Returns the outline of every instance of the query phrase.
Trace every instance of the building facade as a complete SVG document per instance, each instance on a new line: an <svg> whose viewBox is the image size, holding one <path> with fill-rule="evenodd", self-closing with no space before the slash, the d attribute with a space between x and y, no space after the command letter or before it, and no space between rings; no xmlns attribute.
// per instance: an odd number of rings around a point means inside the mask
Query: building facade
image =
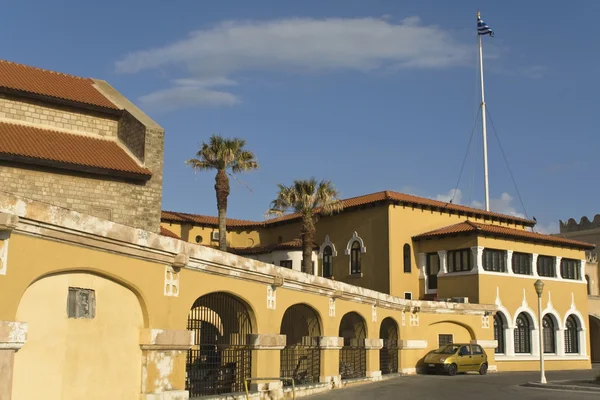
<svg viewBox="0 0 600 400"><path fill-rule="evenodd" d="M593 362L600 362L600 272L598 264L598 253L597 248L587 253L587 261L585 275L587 286L589 309L590 339L592 344L591 349L591 358ZM583 216L578 224L572 217L567 222L559 221L560 231L559 236L587 242L600 246L600 214L598 214L591 220L587 217Z"/></svg>
<svg viewBox="0 0 600 400"><path fill-rule="evenodd" d="M0 61L0 87L6 98L17 104L2 116L0 226L0 399L185 399L198 396L220 396L250 388L253 398L282 398L289 395L290 378L294 379L298 396L341 387L355 382L376 381L397 373L410 374L422 370L426 353L445 343L464 343L487 351L489 371L531 370L537 368L536 358L545 351L548 369L590 369L590 348L586 283L582 277L590 244L530 232L533 221L391 192L381 192L344 201L345 212L319 220L313 257L316 276L299 271L299 220L294 214L262 222L228 220L230 252L215 250L215 217L176 213L160 212L163 130L106 83ZM543 323L539 323L533 282L540 277L546 284L542 301ZM537 341L540 328L546 338L543 345Z"/></svg>

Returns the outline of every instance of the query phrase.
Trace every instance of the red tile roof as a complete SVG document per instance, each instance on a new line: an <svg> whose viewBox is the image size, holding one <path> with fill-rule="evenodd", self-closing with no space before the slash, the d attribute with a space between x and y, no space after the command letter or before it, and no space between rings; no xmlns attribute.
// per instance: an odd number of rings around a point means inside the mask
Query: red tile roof
<svg viewBox="0 0 600 400"><path fill-rule="evenodd" d="M496 236L520 239L527 241L539 242L563 246L590 250L595 248L595 245L579 241L567 239L561 237L543 234L500 226L494 225L477 223L470 221L466 221L427 232L419 235L413 236L413 240L440 238L460 234L469 234L474 233L486 236Z"/></svg>
<svg viewBox="0 0 600 400"><path fill-rule="evenodd" d="M82 135L66 133L29 126L0 122L0 159L21 161L36 164L41 164L61 168L82 170L90 172L110 172L116 175L131 176L146 179L150 178L152 174L148 169L140 166L114 140L106 140Z"/></svg>
<svg viewBox="0 0 600 400"><path fill-rule="evenodd" d="M218 226L218 217L185 213L166 211L162 211L161 218L162 221L179 222L196 223L194 224L213 226ZM251 221L227 218L226 223L228 227L249 227L261 225L263 223Z"/></svg>
<svg viewBox="0 0 600 400"><path fill-rule="evenodd" d="M535 221L527 219L465 206L453 204L406 194L390 191L383 191L342 200L344 209L346 210L370 204L390 202L396 202L402 204L433 208L438 211L447 212L482 218L494 219L505 222L520 224L527 226L535 226ZM219 220L215 217L211 217L202 215L189 214L185 214L185 220L181 219L175 219L174 214L180 214L182 213L163 212L162 219L166 221L193 222L200 224L211 225L217 225ZM227 226L264 226L281 222L299 220L300 214L288 214L280 217L268 219L262 222L258 222L238 220L228 220ZM231 225L228 221L232 221Z"/></svg>
<svg viewBox="0 0 600 400"><path fill-rule="evenodd" d="M180 237L171 231L161 226L160 229L160 235L177 239L181 239Z"/></svg>
<svg viewBox="0 0 600 400"><path fill-rule="evenodd" d="M117 110L120 109L98 90L94 86L94 81L89 78L83 78L3 60L0 60L0 88L4 88L59 99L101 107L109 109Z"/></svg>

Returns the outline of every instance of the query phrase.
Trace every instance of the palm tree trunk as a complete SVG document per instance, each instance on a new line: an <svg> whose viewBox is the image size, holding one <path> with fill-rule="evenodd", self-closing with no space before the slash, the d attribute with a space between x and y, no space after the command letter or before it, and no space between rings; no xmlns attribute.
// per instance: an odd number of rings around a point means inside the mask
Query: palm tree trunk
<svg viewBox="0 0 600 400"><path fill-rule="evenodd" d="M219 223L219 249L222 251L227 251L226 228L226 222L227 204L228 196L230 191L229 180L225 171L226 170L218 170L215 179L215 189L216 193Z"/></svg>
<svg viewBox="0 0 600 400"><path fill-rule="evenodd" d="M303 255L302 262L302 271L310 275L314 274L312 262L312 258L314 239L315 231L313 227L313 229L307 228L308 229L303 229L302 238Z"/></svg>

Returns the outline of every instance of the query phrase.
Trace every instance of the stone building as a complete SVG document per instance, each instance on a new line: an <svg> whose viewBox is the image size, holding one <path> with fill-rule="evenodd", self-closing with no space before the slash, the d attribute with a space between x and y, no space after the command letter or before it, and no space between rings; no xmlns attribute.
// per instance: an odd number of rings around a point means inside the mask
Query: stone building
<svg viewBox="0 0 600 400"><path fill-rule="evenodd" d="M0 190L154 232L158 232L162 191L163 129L103 80L83 78L0 60L0 156Z"/></svg>
<svg viewBox="0 0 600 400"><path fill-rule="evenodd" d="M386 191L345 201L345 212L319 220L314 257L317 275L304 274L297 266L299 221L295 214L264 222L229 220L231 250L260 260L210 248L215 233L214 217L165 212L159 227L162 167L162 129L105 83L0 61L0 83L4 104L0 124L0 179L0 400L118 399L179 400L197 396L222 396L250 388L252 399L290 397L292 376L297 396L423 370L425 354L443 344L458 343L481 360L484 349L488 359L477 363L480 371L535 370L540 352L546 353L547 369L590 369L590 349L586 285L583 276L589 243L528 232L533 221ZM533 282L539 278L545 282L542 313L538 316Z"/></svg>

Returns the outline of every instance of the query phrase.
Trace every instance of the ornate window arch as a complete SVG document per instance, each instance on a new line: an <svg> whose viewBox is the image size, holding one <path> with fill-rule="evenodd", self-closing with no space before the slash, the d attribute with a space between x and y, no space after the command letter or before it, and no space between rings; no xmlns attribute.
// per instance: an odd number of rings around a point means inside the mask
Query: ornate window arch
<svg viewBox="0 0 600 400"><path fill-rule="evenodd" d="M556 339L556 335L558 322L552 314L545 314L542 320L543 338L543 353L557 353Z"/></svg>
<svg viewBox="0 0 600 400"><path fill-rule="evenodd" d="M580 343L579 339L580 323L575 315L571 314L566 318L565 327L565 354L580 354Z"/></svg>
<svg viewBox="0 0 600 400"><path fill-rule="evenodd" d="M409 243L405 243L403 247L403 267L404 273L411 273L412 269L412 252L411 247Z"/></svg>
<svg viewBox="0 0 600 400"><path fill-rule="evenodd" d="M366 252L366 248L362 239L355 230L352 237L349 241L346 248L345 254L349 256L349 274L358 274L362 273L361 258L361 254Z"/></svg>
<svg viewBox="0 0 600 400"><path fill-rule="evenodd" d="M532 354L532 328L534 319L529 314L525 312L521 312L516 316L514 332L514 350L515 354Z"/></svg>
<svg viewBox="0 0 600 400"><path fill-rule="evenodd" d="M324 241L321 245L319 253L319 259L321 259L322 267L322 277L333 277L333 257L337 256L337 252L334 244L330 240L329 236L327 234Z"/></svg>
<svg viewBox="0 0 600 400"><path fill-rule="evenodd" d="M497 346L495 350L495 354L506 354L506 339L507 319L505 315L501 312L497 312L494 316L494 338L497 342Z"/></svg>

